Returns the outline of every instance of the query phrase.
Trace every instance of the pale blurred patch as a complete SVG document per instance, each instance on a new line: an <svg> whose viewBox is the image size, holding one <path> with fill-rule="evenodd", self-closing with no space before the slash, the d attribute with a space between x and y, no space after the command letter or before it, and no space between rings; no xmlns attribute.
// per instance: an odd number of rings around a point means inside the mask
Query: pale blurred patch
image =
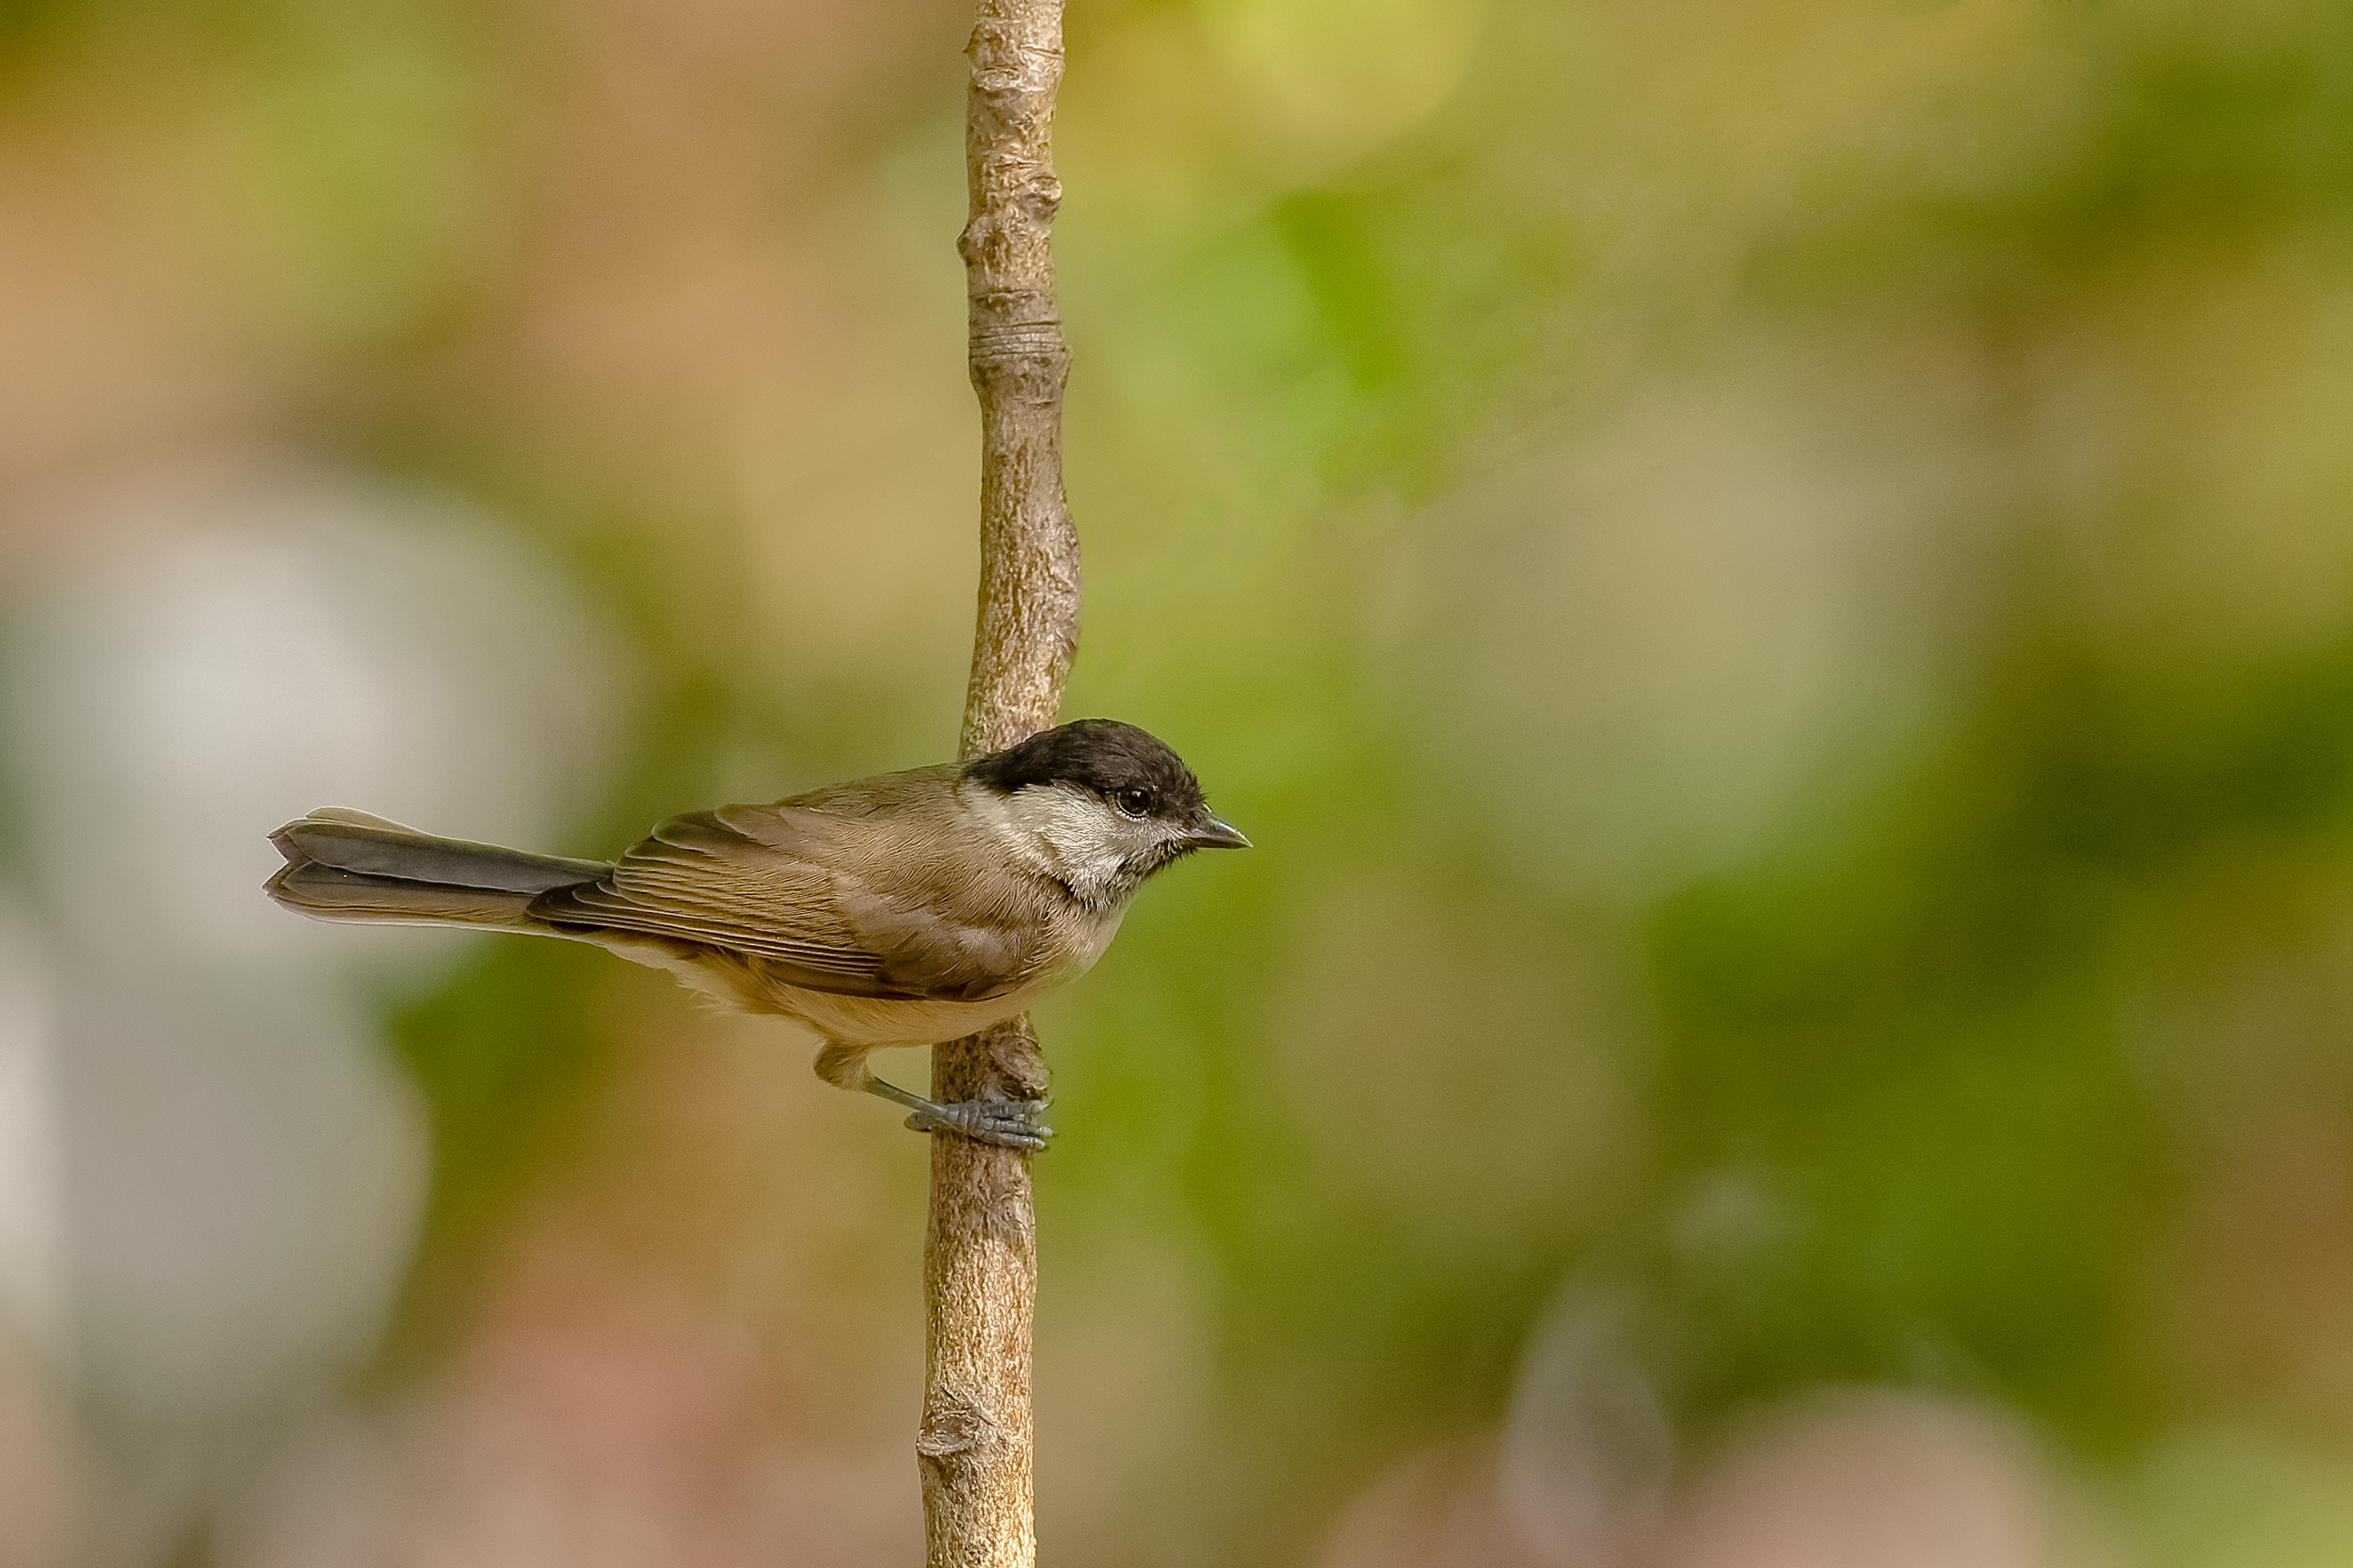
<svg viewBox="0 0 2353 1568"><path fill-rule="evenodd" d="M1662 1537L1657 1561L1672 1568L2104 1568L2120 1560L2019 1425L2006 1416L1912 1391L1835 1391L1799 1401L1760 1420L1698 1477Z"/></svg>
<svg viewBox="0 0 2353 1568"><path fill-rule="evenodd" d="M1373 615L1390 681L1416 703L1410 719L1441 776L1479 806L1497 854L1527 875L1565 888L1633 901L1740 856L1836 765L1861 766L1916 716L1950 658L1951 643L1978 588L1958 511L1993 488L1965 415L1973 369L1966 360L1913 351L1874 367L1757 345L1751 361L1705 379L1657 384L1614 417L1523 468L1477 482L1416 521ZM1878 442L1860 447L1837 410L1857 395L1842 377L1871 369L1875 385L1903 387Z"/></svg>
<svg viewBox="0 0 2353 1568"><path fill-rule="evenodd" d="M0 903L0 1319L11 1333L55 1361L72 1354L57 1100L57 1019L52 963L40 935L21 911Z"/></svg>
<svg viewBox="0 0 2353 1568"><path fill-rule="evenodd" d="M629 690L629 665L607 633L543 563L504 543L470 509L297 462L173 469L48 503L41 566L8 584L6 680L0 696L26 904L44 920L40 942L11 944L8 1036L0 1046L0 1121L8 1126L0 1279L63 1380L109 1439L111 1512L135 1554L159 1550L224 1485L288 1403L318 1399L366 1352L382 1328L423 1202L426 1136L413 1087L385 1056L368 1003L385 978L417 983L455 954L450 937L366 942L272 906L259 885L279 861L264 835L313 806L347 803L470 836L544 845L594 795Z"/></svg>
<svg viewBox="0 0 2353 1568"><path fill-rule="evenodd" d="M103 488L40 527L74 541L48 568L12 583L5 716L17 742L8 769L24 798L35 877L78 943L152 942L150 964L345 953L358 963L407 967L448 942L427 935L404 944L288 917L257 892L280 859L263 836L319 805L351 805L453 836L549 849L565 816L587 804L628 697L630 667L605 631L548 570L452 502L294 464L175 471Z"/></svg>
<svg viewBox="0 0 2353 1568"><path fill-rule="evenodd" d="M371 1343L398 1276L423 1193L425 1129L411 1089L378 1051L368 1024L333 992L299 985L262 993L247 976L181 977L162 990L68 967L60 974L65 1212L80 1380L109 1413L134 1427L173 1432L240 1413L287 1381L330 1376Z"/></svg>
<svg viewBox="0 0 2353 1568"><path fill-rule="evenodd" d="M1580 1568L1633 1559L1658 1525L1673 1469L1675 1440L1668 1412L1635 1354L1648 1304L1637 1291L1574 1287L1564 1289L1532 1332L1523 1353L1496 1456L1495 1502L1519 1551L1543 1568Z"/></svg>
<svg viewBox="0 0 2353 1568"><path fill-rule="evenodd" d="M1549 1514L1513 1505L1510 1447L1486 1438L1444 1445L1409 1458L1372 1483L1339 1514L1318 1560L1321 1568L2123 1568L2107 1528L2009 1416L1918 1392L1889 1390L1834 1390L1802 1397L1757 1419L1724 1451L1703 1464L1662 1514L1625 1514L1622 1531L1594 1533L1588 1479L1620 1456L1604 1443L1551 1475L1562 1489Z"/></svg>

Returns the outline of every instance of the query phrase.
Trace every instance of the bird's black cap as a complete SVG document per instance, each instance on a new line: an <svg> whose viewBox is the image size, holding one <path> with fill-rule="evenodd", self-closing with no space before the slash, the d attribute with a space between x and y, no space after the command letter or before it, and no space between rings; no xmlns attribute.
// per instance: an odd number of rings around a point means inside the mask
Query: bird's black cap
<svg viewBox="0 0 2353 1568"><path fill-rule="evenodd" d="M1006 749L973 760L965 767L966 776L1003 794L1029 786L1061 784L1087 790L1109 800L1131 791L1145 791L1150 796L1149 815L1189 822L1207 813L1203 793L1193 775L1169 747L1141 728L1112 720L1084 718L1044 731Z"/></svg>

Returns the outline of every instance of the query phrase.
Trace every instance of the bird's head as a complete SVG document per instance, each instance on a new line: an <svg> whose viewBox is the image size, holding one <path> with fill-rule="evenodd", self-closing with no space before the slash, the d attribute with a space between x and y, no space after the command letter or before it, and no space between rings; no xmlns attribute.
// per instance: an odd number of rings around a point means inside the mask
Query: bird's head
<svg viewBox="0 0 2353 1568"><path fill-rule="evenodd" d="M965 765L964 777L1001 801L1009 824L1037 837L1073 892L1087 902L1121 902L1150 874L1198 849L1249 847L1249 840L1209 810L1196 777L1171 748L1141 728L1112 720L1086 719L1063 725Z"/></svg>

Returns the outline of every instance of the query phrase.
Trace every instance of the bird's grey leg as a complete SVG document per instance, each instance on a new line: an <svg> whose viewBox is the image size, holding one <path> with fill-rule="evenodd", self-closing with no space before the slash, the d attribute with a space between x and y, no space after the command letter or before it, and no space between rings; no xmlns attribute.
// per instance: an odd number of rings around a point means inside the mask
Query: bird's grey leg
<svg viewBox="0 0 2353 1568"><path fill-rule="evenodd" d="M1050 1102L1042 1099L1016 1101L972 1100L942 1103L926 1099L877 1077L870 1077L866 1091L912 1110L904 1125L917 1131L947 1130L1004 1146L1036 1150L1044 1149L1053 1130L1038 1119Z"/></svg>
<svg viewBox="0 0 2353 1568"><path fill-rule="evenodd" d="M1044 1099L1013 1101L981 1100L942 1103L924 1098L875 1076L865 1061L868 1048L831 1041L821 1050L815 1065L819 1076L838 1087L872 1094L912 1111L904 1125L917 1131L948 1130L992 1144L1032 1150L1043 1149L1053 1131L1039 1119L1049 1102Z"/></svg>

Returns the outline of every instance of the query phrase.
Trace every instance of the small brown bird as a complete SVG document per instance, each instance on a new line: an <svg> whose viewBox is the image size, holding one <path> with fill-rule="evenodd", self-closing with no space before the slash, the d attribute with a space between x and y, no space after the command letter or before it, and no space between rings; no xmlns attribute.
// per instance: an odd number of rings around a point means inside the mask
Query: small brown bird
<svg viewBox="0 0 2353 1568"><path fill-rule="evenodd" d="M441 838L350 809L322 808L271 835L287 862L265 885L279 904L320 920L394 924L455 924L580 939L657 968L731 1008L794 1018L825 1038L815 1066L825 1080L913 1108L907 1124L1024 1148L1044 1146L1043 1101L934 1103L875 1077L865 1058L872 1048L957 1039L1018 1014L1090 968L1109 946L1132 894L1154 872L1198 848L1247 847L1249 840L1209 810L1197 779L1171 749L1141 728L1110 720L1080 720L978 760L848 781L762 806L733 806L670 818L615 863L552 857Z"/></svg>

